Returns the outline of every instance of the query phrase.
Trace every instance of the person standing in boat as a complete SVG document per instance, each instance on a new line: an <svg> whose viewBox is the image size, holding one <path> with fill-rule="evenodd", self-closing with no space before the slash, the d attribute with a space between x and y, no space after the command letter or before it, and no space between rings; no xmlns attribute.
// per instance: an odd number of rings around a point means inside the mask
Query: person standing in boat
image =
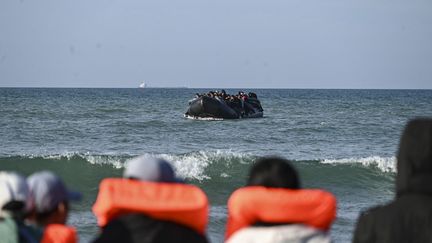
<svg viewBox="0 0 432 243"><path fill-rule="evenodd" d="M331 242L330 238L327 233L336 215L336 198L330 193L323 190L313 189L301 189L297 173L287 160L276 157L260 158L251 169L247 186L234 191L228 201L228 218L226 232L226 243L259 243L306 242Z"/></svg>
<svg viewBox="0 0 432 243"><path fill-rule="evenodd" d="M224 100L226 99L227 95L225 90L223 88L221 91L221 95Z"/></svg>

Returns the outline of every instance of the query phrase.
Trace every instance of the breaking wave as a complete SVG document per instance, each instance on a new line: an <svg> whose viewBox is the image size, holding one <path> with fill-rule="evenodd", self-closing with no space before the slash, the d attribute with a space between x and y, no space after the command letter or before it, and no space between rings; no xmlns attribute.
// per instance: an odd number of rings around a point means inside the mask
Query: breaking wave
<svg viewBox="0 0 432 243"><path fill-rule="evenodd" d="M233 164L249 164L256 158L251 154L235 152L228 150L216 150L214 151L200 151L183 154L162 154L146 153L142 155L152 156L164 159L171 163L180 177L197 180L204 180L211 179L210 173L206 172L209 167L218 167L222 169L221 176L227 176L223 171L224 168ZM27 155L13 156L0 158L0 161L7 161L11 163L16 162L32 162L33 166L37 166L38 162L74 162L78 167L80 163L87 163L98 166L109 166L115 169L120 169L124 168L125 161L138 155L123 154L119 155L97 155L88 153L66 152L62 154L42 155ZM79 171L81 168L77 168Z"/></svg>
<svg viewBox="0 0 432 243"><path fill-rule="evenodd" d="M383 172L391 172L395 173L396 171L396 158L394 157L387 157L373 156L369 156L371 157L360 158L356 158L336 159L325 159L320 161L320 163L325 164L360 164L367 167L375 167L382 171Z"/></svg>

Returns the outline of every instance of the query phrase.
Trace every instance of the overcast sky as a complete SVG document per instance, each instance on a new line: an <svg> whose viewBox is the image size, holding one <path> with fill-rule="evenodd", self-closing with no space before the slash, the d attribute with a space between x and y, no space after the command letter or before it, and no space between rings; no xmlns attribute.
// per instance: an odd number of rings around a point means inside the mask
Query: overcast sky
<svg viewBox="0 0 432 243"><path fill-rule="evenodd" d="M168 87L287 88L432 88L432 0L205 0L16 0L0 0L0 87L136 87L143 81L154 87Z"/></svg>

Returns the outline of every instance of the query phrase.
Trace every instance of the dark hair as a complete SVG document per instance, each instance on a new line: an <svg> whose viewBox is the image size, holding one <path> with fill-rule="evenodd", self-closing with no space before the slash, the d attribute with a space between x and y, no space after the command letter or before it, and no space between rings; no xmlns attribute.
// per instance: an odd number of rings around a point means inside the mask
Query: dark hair
<svg viewBox="0 0 432 243"><path fill-rule="evenodd" d="M25 211L25 206L26 206L24 202L20 201L13 200L5 204L2 208L4 210L6 210L10 212L13 218L21 220L25 218L27 216L28 212ZM2 218L1 216L0 219Z"/></svg>
<svg viewBox="0 0 432 243"><path fill-rule="evenodd" d="M265 157L257 160L250 170L247 186L260 186L277 188L281 188L300 189L300 184L299 179L296 171L289 161L285 159L278 157Z"/></svg>
<svg viewBox="0 0 432 243"><path fill-rule="evenodd" d="M12 200L5 204L2 208L4 210L10 211L16 213L24 210L25 208L25 203L21 201Z"/></svg>

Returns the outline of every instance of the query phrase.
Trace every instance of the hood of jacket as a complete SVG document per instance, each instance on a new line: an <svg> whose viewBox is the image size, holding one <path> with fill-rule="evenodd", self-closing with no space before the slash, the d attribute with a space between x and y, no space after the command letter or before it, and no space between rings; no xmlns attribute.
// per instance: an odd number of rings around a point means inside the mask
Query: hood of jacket
<svg viewBox="0 0 432 243"><path fill-rule="evenodd" d="M431 194L432 196L432 119L428 118L420 118L411 121L407 124L402 135L397 156L397 166L396 187L397 197L410 193Z"/></svg>

